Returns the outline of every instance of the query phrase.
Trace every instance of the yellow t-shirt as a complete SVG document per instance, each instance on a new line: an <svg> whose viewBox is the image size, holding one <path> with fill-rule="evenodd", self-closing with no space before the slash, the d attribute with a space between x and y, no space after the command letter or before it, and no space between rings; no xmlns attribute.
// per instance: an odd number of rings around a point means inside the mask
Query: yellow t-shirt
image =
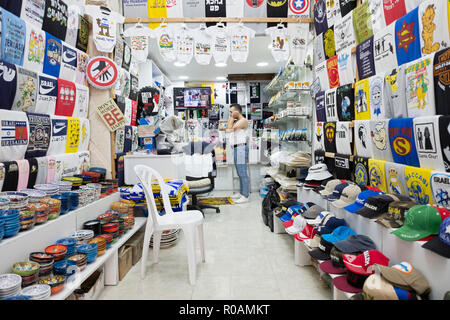
<svg viewBox="0 0 450 320"><path fill-rule="evenodd" d="M166 0L148 0L148 17L151 18L167 18ZM153 29L157 28L160 24L161 23L149 23L149 28Z"/></svg>
<svg viewBox="0 0 450 320"><path fill-rule="evenodd" d="M369 87L369 80L370 79L366 78L355 83L355 120L370 120L370 110Z"/></svg>
<svg viewBox="0 0 450 320"><path fill-rule="evenodd" d="M386 184L385 171L385 160L369 159L369 174L370 186L375 187L379 189L384 192L387 192Z"/></svg>
<svg viewBox="0 0 450 320"><path fill-rule="evenodd" d="M405 175L406 185L408 192L409 197L415 199L416 202L423 205L433 203L432 197L431 186L431 169L427 169L410 166L405 166Z"/></svg>
<svg viewBox="0 0 450 320"><path fill-rule="evenodd" d="M74 153L78 152L78 148L80 140L80 119L78 118L72 117L68 117L67 120L68 125L67 128L67 132L66 153Z"/></svg>

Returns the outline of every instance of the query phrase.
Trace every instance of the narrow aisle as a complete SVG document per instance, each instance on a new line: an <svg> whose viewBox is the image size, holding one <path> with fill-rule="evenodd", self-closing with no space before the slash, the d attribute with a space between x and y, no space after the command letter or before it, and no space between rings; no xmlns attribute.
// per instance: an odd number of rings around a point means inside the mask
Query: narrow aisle
<svg viewBox="0 0 450 320"><path fill-rule="evenodd" d="M311 267L299 267L294 265L293 246L292 237L286 234L281 235L272 233L263 223L261 217L261 197L253 192L248 203L237 205L221 206L221 214L217 214L213 211L207 211L205 225L206 264L199 263L197 269L197 282L195 286L189 286L187 260L184 239L180 239L175 247L160 250L160 263L149 266L152 260L152 251L150 250L146 279L140 280L140 263L136 264L116 287L106 287L99 299L332 299L331 290L322 286L317 272ZM224 195L216 192L217 197Z"/></svg>

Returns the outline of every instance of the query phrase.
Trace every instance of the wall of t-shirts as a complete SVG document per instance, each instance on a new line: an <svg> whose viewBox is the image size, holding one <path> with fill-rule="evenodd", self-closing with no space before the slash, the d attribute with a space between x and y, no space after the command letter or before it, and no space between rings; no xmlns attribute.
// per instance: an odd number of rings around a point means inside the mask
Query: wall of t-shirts
<svg viewBox="0 0 450 320"><path fill-rule="evenodd" d="M321 89L315 96L316 121L314 129L315 162L325 162L337 178L350 179L361 185L370 185L388 193L407 195L421 204L434 204L450 208L450 51L449 24L450 4L449 0L401 0L393 2L378 0L366 0L356 7L356 1L335 1L340 10L331 10L323 0L318 0L314 8L314 22L317 35L314 40L315 70Z"/></svg>

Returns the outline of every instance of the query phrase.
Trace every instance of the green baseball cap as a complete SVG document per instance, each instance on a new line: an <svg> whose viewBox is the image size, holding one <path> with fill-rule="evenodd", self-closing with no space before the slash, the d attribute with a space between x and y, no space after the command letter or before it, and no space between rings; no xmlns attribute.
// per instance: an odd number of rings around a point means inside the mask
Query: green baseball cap
<svg viewBox="0 0 450 320"><path fill-rule="evenodd" d="M404 223L402 227L392 232L391 233L406 241L416 241L431 235L435 235L439 234L440 225L442 221L441 215L437 209L431 206L425 205L416 205L408 210Z"/></svg>

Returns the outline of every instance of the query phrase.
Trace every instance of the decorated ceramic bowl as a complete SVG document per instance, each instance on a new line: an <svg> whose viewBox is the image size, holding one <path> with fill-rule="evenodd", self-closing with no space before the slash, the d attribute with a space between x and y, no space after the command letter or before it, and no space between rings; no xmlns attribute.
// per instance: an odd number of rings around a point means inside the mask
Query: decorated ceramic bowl
<svg viewBox="0 0 450 320"><path fill-rule="evenodd" d="M23 262L19 262L14 264L12 270L12 272L19 275L24 277L28 277L33 275L38 271L40 267L39 263L38 263L31 261L27 261Z"/></svg>

